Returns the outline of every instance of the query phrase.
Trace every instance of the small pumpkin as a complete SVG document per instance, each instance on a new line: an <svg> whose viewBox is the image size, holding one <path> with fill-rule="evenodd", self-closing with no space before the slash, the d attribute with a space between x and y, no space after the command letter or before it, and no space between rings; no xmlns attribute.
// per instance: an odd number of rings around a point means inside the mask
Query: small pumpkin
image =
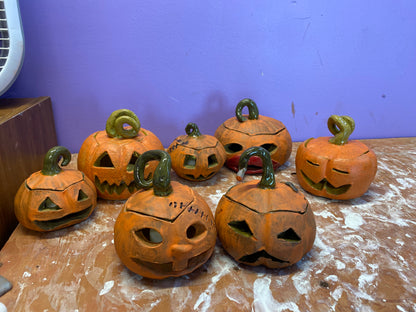
<svg viewBox="0 0 416 312"><path fill-rule="evenodd" d="M320 137L316 139L311 138L302 143L297 150L296 159L296 172L299 183L303 189L312 194L332 199L336 199L345 200L359 197L365 193L368 189L375 176L377 169L377 158L374 152L363 143L357 140L348 140L355 127L355 122L351 117L345 116L331 115L328 120L328 128L335 137Z"/></svg>
<svg viewBox="0 0 416 312"><path fill-rule="evenodd" d="M143 189L139 190L128 199L122 209L115 223L114 232L114 242L116 251L120 259L130 270L147 278L158 279L180 276L190 273L199 267L209 259L214 249L216 238L216 231L212 212L203 198L187 186L170 180L171 160L167 152L159 150L144 152L135 165L135 180ZM159 163L152 178L145 179L143 172L147 162L158 159Z"/></svg>
<svg viewBox="0 0 416 312"><path fill-rule="evenodd" d="M48 151L45 156L42 170L34 173L21 185L16 194L14 202L14 208L15 214L19 222L26 228L41 232L56 230L78 223L88 218L91 214L96 206L97 200L97 195L94 185L81 171L68 169L64 170L59 166L58 162L61 157L63 158L61 166L66 166L71 161L71 154L65 147L57 146Z"/></svg>
<svg viewBox="0 0 416 312"><path fill-rule="evenodd" d="M127 198L137 190L133 175L133 171L134 165L139 156L146 151L154 149L163 149L162 143L151 131L141 128L139 120L135 114L131 111L126 109L121 109L113 112L107 120L105 131L98 131L88 136L82 145L78 155L78 168L86 174L94 183L97 189L98 197L105 199L116 200L123 200ZM150 163L145 173L149 173L154 170L156 163Z"/></svg>
<svg viewBox="0 0 416 312"><path fill-rule="evenodd" d="M171 144L168 149L168 153L170 154L172 161L172 167L179 177L192 181L201 181L209 179L215 175L223 166L226 158L226 154L223 146L214 136L206 135L201 135L198 126L194 123L188 123L185 129L186 135L177 137Z"/></svg>
<svg viewBox="0 0 416 312"><path fill-rule="evenodd" d="M309 203L292 183L276 183L270 154L262 147L252 147L243 152L240 158L237 178L241 181L246 171L250 157L258 156L262 159L263 173L260 182L255 180L238 184L229 189L219 201L215 216L215 220L219 238L225 250L237 261L252 266L263 265L269 268L281 268L289 266L297 262L312 248L316 233L316 227L313 213Z"/></svg>
<svg viewBox="0 0 416 312"><path fill-rule="evenodd" d="M274 170L284 164L290 156L292 148L292 142L290 134L282 122L270 117L259 115L259 111L255 102L250 99L243 99L236 105L236 116L227 120L221 125L217 129L214 135L223 145L227 154L226 166L234 171L238 171L239 158L243 151L254 146L261 146L270 152L273 165ZM249 162L248 167L247 174L256 174L262 172L261 158L257 157L252 157ZM249 115L243 115L242 111L244 107L248 108Z"/></svg>

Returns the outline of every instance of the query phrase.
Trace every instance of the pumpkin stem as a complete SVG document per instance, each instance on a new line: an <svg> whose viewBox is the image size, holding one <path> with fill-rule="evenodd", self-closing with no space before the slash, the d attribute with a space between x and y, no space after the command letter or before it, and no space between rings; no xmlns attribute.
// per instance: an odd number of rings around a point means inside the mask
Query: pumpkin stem
<svg viewBox="0 0 416 312"><path fill-rule="evenodd" d="M164 151L160 150L150 150L142 154L136 162L134 168L134 178L136 183L141 187L145 188L149 188L153 186L154 196L167 196L172 193L173 190L170 181L171 159L168 153ZM159 160L159 163L156 168L153 174L153 178L151 177L147 179L144 176L144 170L147 163L147 162L154 160Z"/></svg>
<svg viewBox="0 0 416 312"><path fill-rule="evenodd" d="M348 116L343 116L333 115L328 118L328 129L335 136L329 139L329 143L330 142L337 145L343 145L347 143L349 137L355 129L355 123L352 118Z"/></svg>
<svg viewBox="0 0 416 312"><path fill-rule="evenodd" d="M127 109L121 109L113 112L108 119L106 123L106 131L108 136L112 138L114 137L119 139L136 137L138 135L140 128L140 122L137 116L131 111ZM124 125L127 124L132 128L125 128Z"/></svg>
<svg viewBox="0 0 416 312"><path fill-rule="evenodd" d="M52 148L51 148L46 154L44 158L43 167L41 171L41 174L49 176L52 176L58 174L62 171L62 169L58 164L61 157L63 158L63 160L61 164L61 166L65 166L68 165L71 160L71 154L68 149L62 146L56 146Z"/></svg>
<svg viewBox="0 0 416 312"><path fill-rule="evenodd" d="M262 159L263 169L262 178L258 184L260 188L267 189L271 189L275 188L276 183L275 181L275 177L274 173L273 166L270 154L267 150L262 147L251 147L244 151L240 157L239 164L239 170L237 174L237 178L240 182L242 180L246 170L247 170L248 160L253 156L258 156Z"/></svg>
<svg viewBox="0 0 416 312"><path fill-rule="evenodd" d="M201 136L200 130L199 130L198 126L194 123L188 123L185 129L186 133L188 136L197 137Z"/></svg>
<svg viewBox="0 0 416 312"><path fill-rule="evenodd" d="M249 115L248 119L249 119L252 120L257 120L259 116L259 112L258 108L256 104L253 100L247 98L242 100L237 104L235 112L236 116L239 122L244 122L242 121L248 120L242 115L242 111L244 107L247 107L249 111Z"/></svg>

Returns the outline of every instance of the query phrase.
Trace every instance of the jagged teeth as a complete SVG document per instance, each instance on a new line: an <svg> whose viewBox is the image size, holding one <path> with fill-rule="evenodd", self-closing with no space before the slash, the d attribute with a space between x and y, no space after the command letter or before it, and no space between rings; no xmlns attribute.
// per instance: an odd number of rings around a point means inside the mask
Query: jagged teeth
<svg viewBox="0 0 416 312"><path fill-rule="evenodd" d="M114 193L121 194L127 188L130 193L134 193L137 189L137 188L134 181L127 185L124 181L119 184L109 184L107 181L101 182L97 176L95 176L95 185L100 192L105 193L113 194Z"/></svg>

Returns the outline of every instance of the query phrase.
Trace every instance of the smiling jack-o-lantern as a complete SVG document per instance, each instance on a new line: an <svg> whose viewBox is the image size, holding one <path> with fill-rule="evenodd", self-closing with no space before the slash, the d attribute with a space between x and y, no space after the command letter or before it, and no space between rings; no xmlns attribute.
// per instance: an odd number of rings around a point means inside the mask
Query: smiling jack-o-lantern
<svg viewBox="0 0 416 312"><path fill-rule="evenodd" d="M128 109L121 109L112 113L106 122L106 131L98 131L90 135L83 143L79 152L78 159L78 169L84 172L94 183L97 189L98 196L104 199L118 200L122 200L127 198L137 190L134 180L133 173L134 164L141 154L148 150L157 149L163 149L163 145L160 141L151 131L140 128L140 123L136 115ZM145 173L149 173L154 170L156 163L150 163ZM131 127L124 127L125 123Z"/></svg>
<svg viewBox="0 0 416 312"><path fill-rule="evenodd" d="M71 161L71 153L64 147L58 146L49 150L45 156L42 170L34 173L21 185L15 197L14 206L15 214L20 223L25 227L33 230L42 232L56 230L81 222L89 217L95 208L97 200L97 195L94 185L81 171L68 169L64 170L59 167L58 162L61 157L63 157L62 166L66 166Z"/></svg>
<svg viewBox="0 0 416 312"><path fill-rule="evenodd" d="M270 152L273 165L274 170L284 164L288 159L291 153L292 147L292 141L289 133L283 123L275 119L265 116L260 115L256 103L250 99L244 99L238 103L236 110L236 116L227 120L216 129L215 136L224 146L227 154L226 166L232 170L237 171L240 156L244 150L254 146L261 146ZM249 162L248 167L247 174L254 174L262 172L262 166L260 157L252 157ZM247 107L249 112L248 116L242 114L243 107Z"/></svg>
<svg viewBox="0 0 416 312"><path fill-rule="evenodd" d="M333 115L328 120L328 128L335 137L320 137L316 139L311 138L301 144L297 150L296 159L296 172L298 180L303 189L315 195L333 199L340 199L344 200L358 197L364 194L367 190L374 178L377 170L377 159L375 153L362 142L355 140L347 141L355 127L355 123L351 117Z"/></svg>
<svg viewBox="0 0 416 312"><path fill-rule="evenodd" d="M258 147L252 147L244 152L241 156L239 166L238 179L242 180L250 157L257 156L262 157L263 169L263 175L260 182L255 180L239 184L233 187L221 198L216 211L215 220L219 238L225 250L237 261L251 266L262 265L271 268L282 268L296 263L312 248L316 232L316 227L313 213L307 199L290 183L276 183L269 153L265 149Z"/></svg>
<svg viewBox="0 0 416 312"><path fill-rule="evenodd" d="M201 134L197 125L189 122L185 129L187 135L181 136L174 140L168 149L170 155L172 160L172 167L179 176L185 179L193 181L201 181L209 179L215 175L223 166L226 158L226 154L223 146L215 137L208 135L201 135Z"/></svg>
<svg viewBox="0 0 416 312"><path fill-rule="evenodd" d="M181 276L192 272L208 260L213 252L216 240L216 231L212 213L209 207L202 197L187 186L170 180L171 160L169 154L163 151L154 150L142 154L134 168L136 182L144 188L138 191L127 200L115 223L114 232L114 242L117 254L121 260L130 270L147 278L161 279L169 277ZM160 160L152 178L146 179L143 173L146 163L152 160ZM152 189L145 189L152 186Z"/></svg>

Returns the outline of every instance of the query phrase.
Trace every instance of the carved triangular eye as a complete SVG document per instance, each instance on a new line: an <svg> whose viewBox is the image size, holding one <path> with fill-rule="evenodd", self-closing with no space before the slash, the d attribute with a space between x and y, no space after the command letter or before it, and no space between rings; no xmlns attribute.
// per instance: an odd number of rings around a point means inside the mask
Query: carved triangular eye
<svg viewBox="0 0 416 312"><path fill-rule="evenodd" d="M107 167L114 168L114 166L112 161L110 157L107 152L104 152L104 153L100 155L96 161L94 162L94 166L99 167Z"/></svg>
<svg viewBox="0 0 416 312"><path fill-rule="evenodd" d="M48 196L40 205L38 209L40 211L53 211L63 209L56 205Z"/></svg>
<svg viewBox="0 0 416 312"><path fill-rule="evenodd" d="M132 155L128 165L127 166L127 171L133 171L134 167L134 166L136 162L140 156L140 154L136 152L135 151Z"/></svg>
<svg viewBox="0 0 416 312"><path fill-rule="evenodd" d="M274 153L276 151L277 147L275 144L271 143L266 143L260 146L264 148L271 154Z"/></svg>
<svg viewBox="0 0 416 312"><path fill-rule="evenodd" d="M86 200L88 197L88 195L80 189L79 191L77 200L80 201Z"/></svg>
<svg viewBox="0 0 416 312"><path fill-rule="evenodd" d="M243 146L237 143L231 143L224 146L224 147L227 153L235 153L240 151L243 150Z"/></svg>
<svg viewBox="0 0 416 312"><path fill-rule="evenodd" d="M295 243L300 242L301 239L292 228L289 228L289 229L285 231L278 234L278 239L282 239L286 241Z"/></svg>
<svg viewBox="0 0 416 312"><path fill-rule="evenodd" d="M250 228L246 222L246 221L242 220L244 221L232 221L227 224L233 229L233 230L239 234L244 236L249 237L253 236L253 234Z"/></svg>
<svg viewBox="0 0 416 312"><path fill-rule="evenodd" d="M157 230L150 228L141 228L143 229L136 230L135 233L136 237L147 244L154 245L160 244L163 240L163 239L161 235Z"/></svg>

